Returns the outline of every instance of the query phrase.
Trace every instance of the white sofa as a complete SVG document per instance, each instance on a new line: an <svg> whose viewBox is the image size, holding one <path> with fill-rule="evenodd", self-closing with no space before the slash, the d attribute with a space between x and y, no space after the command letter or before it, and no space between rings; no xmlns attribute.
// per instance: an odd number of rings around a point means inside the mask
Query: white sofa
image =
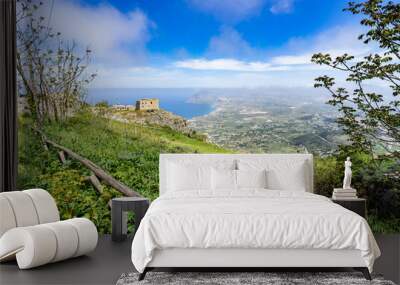
<svg viewBox="0 0 400 285"><path fill-rule="evenodd" d="M51 195L46 191L42 189L29 189L31 190L7 192L0 193L0 262L16 259L20 269L27 269L62 260L83 255L95 249L98 241L98 235L96 227L91 221L85 218L75 218L63 221L60 221L59 213L55 202Z"/></svg>

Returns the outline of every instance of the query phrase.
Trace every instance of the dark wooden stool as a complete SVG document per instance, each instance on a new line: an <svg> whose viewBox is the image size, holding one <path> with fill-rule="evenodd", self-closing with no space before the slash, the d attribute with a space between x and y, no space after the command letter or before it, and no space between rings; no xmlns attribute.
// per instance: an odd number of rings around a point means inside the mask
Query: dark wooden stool
<svg viewBox="0 0 400 285"><path fill-rule="evenodd" d="M111 215L112 221L112 241L124 241L127 237L127 212L132 211L135 216L135 233L138 228L140 223L146 212L148 208L150 203L149 199L136 197L121 197L112 199Z"/></svg>

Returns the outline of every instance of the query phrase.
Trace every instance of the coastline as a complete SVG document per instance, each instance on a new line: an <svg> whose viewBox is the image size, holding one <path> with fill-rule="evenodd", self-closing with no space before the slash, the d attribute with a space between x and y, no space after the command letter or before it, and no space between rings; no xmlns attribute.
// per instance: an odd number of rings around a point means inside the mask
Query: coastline
<svg viewBox="0 0 400 285"><path fill-rule="evenodd" d="M212 110L209 112L203 115L197 116L195 116L189 119L186 120L189 122L193 122L200 119L205 118L207 118L216 115L223 110L223 108L219 106L215 105L211 105Z"/></svg>
<svg viewBox="0 0 400 285"><path fill-rule="evenodd" d="M134 105L137 100L144 98L155 98L160 100L160 108L167 111L182 117L188 121L200 117L206 116L215 110L214 104L206 102L199 102L191 101L194 91L191 89L154 89L150 88L148 89L126 88L93 88L88 90L88 95L85 101L92 105L105 100L110 105Z"/></svg>

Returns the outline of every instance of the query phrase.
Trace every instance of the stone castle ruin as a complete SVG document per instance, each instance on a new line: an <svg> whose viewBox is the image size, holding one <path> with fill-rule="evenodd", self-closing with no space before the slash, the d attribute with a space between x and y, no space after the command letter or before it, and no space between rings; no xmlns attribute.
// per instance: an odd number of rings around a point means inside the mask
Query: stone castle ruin
<svg viewBox="0 0 400 285"><path fill-rule="evenodd" d="M159 110L159 99L141 99L136 101L136 110Z"/></svg>

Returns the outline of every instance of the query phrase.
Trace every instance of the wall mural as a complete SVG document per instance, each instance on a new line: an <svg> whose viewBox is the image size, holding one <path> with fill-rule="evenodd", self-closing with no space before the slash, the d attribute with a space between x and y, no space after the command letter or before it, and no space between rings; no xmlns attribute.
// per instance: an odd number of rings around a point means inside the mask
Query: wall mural
<svg viewBox="0 0 400 285"><path fill-rule="evenodd" d="M119 196L143 196L154 200L158 195L158 158L160 153L310 153L314 155L315 193L331 197L334 188L342 187L345 159L350 156L352 163L351 187L357 189L357 196L367 198L368 220L374 232L400 232L400 170L399 31L396 27L393 4L373 1L383 12L377 17L372 7L336 1L277 1L207 1L187 0L161 1L79 0L35 1L19 0L18 4L18 57L17 61L19 86L19 189L44 188L55 197L63 219L81 216L89 217L103 233L110 233L110 199Z"/></svg>

